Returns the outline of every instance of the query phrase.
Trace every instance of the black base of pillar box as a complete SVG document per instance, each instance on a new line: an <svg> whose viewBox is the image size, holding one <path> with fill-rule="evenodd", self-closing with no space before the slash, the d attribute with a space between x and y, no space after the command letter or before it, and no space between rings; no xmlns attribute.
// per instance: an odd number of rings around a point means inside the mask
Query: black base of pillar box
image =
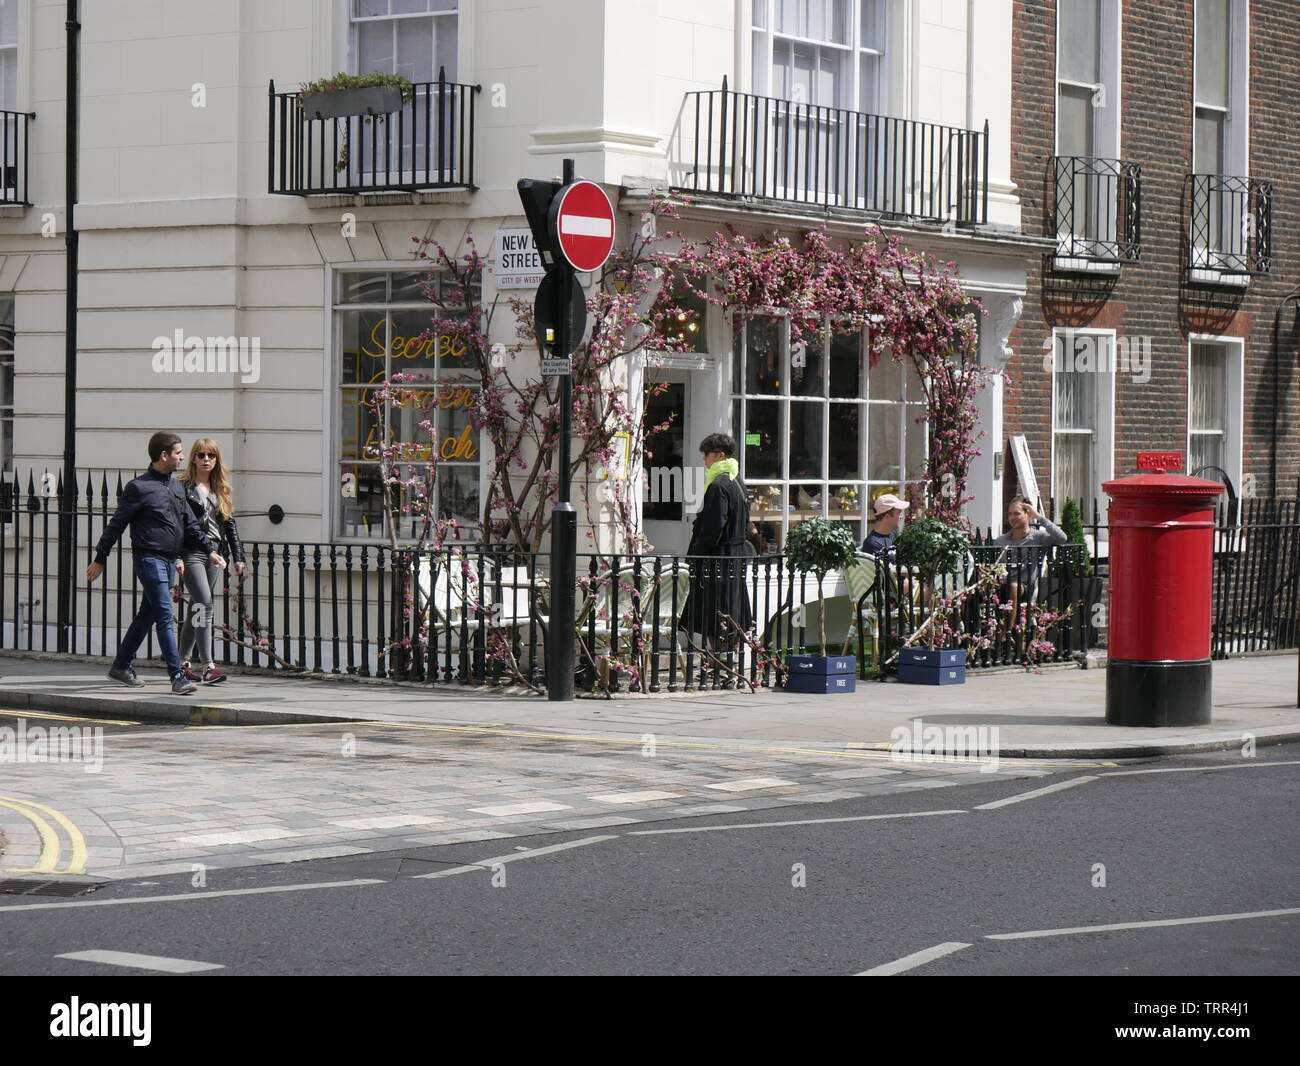
<svg viewBox="0 0 1300 1066"><path fill-rule="evenodd" d="M1201 660L1172 662L1110 661L1107 668L1106 722L1111 725L1152 727L1202 725L1211 723L1211 660Z"/></svg>

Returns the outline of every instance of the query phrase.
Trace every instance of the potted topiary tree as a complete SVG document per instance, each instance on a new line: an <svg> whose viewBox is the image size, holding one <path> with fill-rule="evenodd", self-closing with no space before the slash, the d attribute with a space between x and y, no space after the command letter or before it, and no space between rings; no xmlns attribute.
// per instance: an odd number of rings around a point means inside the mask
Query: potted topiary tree
<svg viewBox="0 0 1300 1066"><path fill-rule="evenodd" d="M794 525L787 539L785 549L793 573L813 573L817 577L821 655L786 655L787 670L786 689L790 691L825 693L854 692L856 678L856 661L854 656L828 656L825 616L825 601L822 595L824 579L828 572L847 568L856 562L856 543L853 533L847 524L829 521L823 517L814 517Z"/></svg>
<svg viewBox="0 0 1300 1066"><path fill-rule="evenodd" d="M935 590L940 575L959 574L969 545L969 534L962 527L935 517L930 517L907 523L900 532L895 542L897 561L918 571L932 611L926 623L911 639L926 635L924 646L904 646L899 653L899 681L906 683L939 685L965 683L966 649L942 646L952 631L949 622L954 609L939 600Z"/></svg>
<svg viewBox="0 0 1300 1066"><path fill-rule="evenodd" d="M1080 506L1078 501L1070 499L1063 505L1060 525L1068 540L1068 551L1063 550L1052 568L1052 586L1049 590L1049 602L1055 605L1073 605L1072 616L1080 621L1076 624L1087 625L1088 646L1095 646L1098 639L1097 627L1093 624L1094 608L1102 599L1101 579L1096 576L1084 533Z"/></svg>
<svg viewBox="0 0 1300 1066"><path fill-rule="evenodd" d="M343 73L301 85L300 96L307 117L318 119L330 119L356 115L385 115L401 109L403 103L413 100L414 88L410 80L395 74L374 72L359 75Z"/></svg>

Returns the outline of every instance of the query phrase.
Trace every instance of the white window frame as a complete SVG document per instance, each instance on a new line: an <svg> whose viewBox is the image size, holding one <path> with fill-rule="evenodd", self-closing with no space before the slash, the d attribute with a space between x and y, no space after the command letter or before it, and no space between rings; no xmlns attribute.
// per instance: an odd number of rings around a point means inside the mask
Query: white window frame
<svg viewBox="0 0 1300 1066"><path fill-rule="evenodd" d="M892 73L890 59L889 35L892 19L891 0L877 0L882 25L879 36L880 48L863 45L860 0L849 0L850 22L848 43L842 45L826 41L777 33L775 26L776 0L756 0L766 5L765 26L759 27L753 21L753 0L741 0L746 4L748 29L746 41L750 56L750 90L758 95L775 96L773 60L773 45L776 38L817 48L827 48L850 55L849 97L852 103L803 100L797 102L852 111L866 111L862 106L861 58L864 54L873 55L879 60L876 91L876 105L869 113L890 115L893 96L891 91ZM761 37L761 48L755 43Z"/></svg>
<svg viewBox="0 0 1300 1066"><path fill-rule="evenodd" d="M1224 174L1246 176L1249 172L1249 51L1250 29L1248 0L1229 0L1228 88L1229 97L1225 115ZM1195 25L1195 4L1193 3L1194 34L1193 38L1192 71L1193 90L1190 111L1193 128L1198 109L1210 107L1199 103L1199 88L1196 83L1195 47L1200 38L1199 27ZM1192 173L1196 173L1194 157L1191 161Z"/></svg>
<svg viewBox="0 0 1300 1066"><path fill-rule="evenodd" d="M322 500L321 513L327 523L322 539L328 543L365 545L388 544L387 534L383 529L370 536L346 535L341 532L342 500L339 472L346 461L342 456L342 421L339 402L342 388L342 349L339 325L339 312L350 310L376 310L379 304L339 304L336 295L339 275L385 271L407 273L422 269L416 261L366 261L342 264L326 264L325 276L325 335L329 340L330 350L324 364L326 377L323 386L323 404L322 425L329 428L323 435L322 469L328 473L322 478ZM487 493L489 456L484 431L478 430L476 441L478 451L480 524L488 517L482 511ZM423 305L386 305L401 310L428 308L430 319L435 315L434 306L430 303ZM476 543L482 534L472 533L461 540L447 543ZM399 544L408 542L399 537Z"/></svg>
<svg viewBox="0 0 1300 1066"><path fill-rule="evenodd" d="M1052 347L1053 363L1051 373L1050 461L1051 465L1050 496L1058 505L1058 513L1053 520L1059 522L1059 506L1063 504L1057 490L1056 438L1057 394L1055 386L1056 358L1063 336L1090 336L1107 339L1109 343L1109 368L1105 373L1097 372L1098 386L1094 391L1096 405L1093 456L1093 485L1095 498L1100 502L1102 494L1100 485L1114 477L1114 426L1115 414L1117 330L1110 328L1088 328L1054 327L1052 331ZM1106 535L1104 531L1099 534L1104 540Z"/></svg>
<svg viewBox="0 0 1300 1066"><path fill-rule="evenodd" d="M1225 350L1225 416L1227 424L1225 431L1222 450L1223 460L1222 466L1231 479L1238 497L1242 496L1244 429L1244 356L1245 342L1243 338L1212 334L1190 333L1188 337L1186 355L1186 429L1185 438L1186 474L1191 474L1192 362L1193 347L1197 344L1220 346Z"/></svg>
<svg viewBox="0 0 1300 1066"><path fill-rule="evenodd" d="M433 50L430 57L432 66L430 81L436 81L438 76L437 55L437 42L438 22L450 19L457 21L457 42L456 69L447 73L447 81L452 82L463 81L462 46L462 36L464 9L473 6L465 0L458 0L456 9L448 11L408 13L357 17L353 17L353 0L341 0L340 15L341 40L346 69L353 73L365 73L357 69L358 57L356 27L361 22L394 22L413 19L434 19Z"/></svg>
<svg viewBox="0 0 1300 1066"><path fill-rule="evenodd" d="M791 335L788 312L779 309L765 308L755 311L755 317L778 318L781 388L779 394L745 394L742 364L741 391L735 391L736 358L745 359L744 347L738 355L733 346L727 356L724 424L736 431L742 482L752 491L774 483L782 488L780 519L754 518L780 527L780 544L784 544L791 526L789 505L792 484L824 492L820 514L830 519L859 524L859 543L867 534L871 492L882 487L905 497L909 486L925 486L924 464L921 474L907 480L908 434L921 433L924 437L923 455L928 457L928 433L923 422L919 424L914 420L925 413L924 394L911 396L910 358L905 358L899 369L903 385L903 400L872 400L870 393L869 351L864 350L860 374L859 394L855 397L830 396L829 336L805 337L805 344L823 343L823 393L818 397L799 397L791 392ZM739 402L743 413L749 402L777 402L780 443L779 472L774 476L751 475L745 466L747 417L742 414L740 427L734 426L735 406ZM825 478L791 478L791 405L795 403L818 403L823 413L820 468L826 472ZM834 403L854 404L859 410L858 479L830 477L830 405ZM871 408L895 405L899 422L899 478L886 480L869 477ZM828 507L829 497L846 485L858 492L858 510L854 512ZM867 330L858 342L865 347L870 342ZM886 351L879 359L892 359L892 355Z"/></svg>

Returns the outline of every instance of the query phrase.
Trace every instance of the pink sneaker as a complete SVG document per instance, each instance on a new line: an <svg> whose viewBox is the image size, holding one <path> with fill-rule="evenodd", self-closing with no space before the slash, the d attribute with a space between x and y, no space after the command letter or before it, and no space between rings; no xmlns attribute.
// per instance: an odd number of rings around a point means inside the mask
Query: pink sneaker
<svg viewBox="0 0 1300 1066"><path fill-rule="evenodd" d="M207 668L202 676L196 679L201 683L206 685L217 684L226 680L226 675L222 674L215 666Z"/></svg>
<svg viewBox="0 0 1300 1066"><path fill-rule="evenodd" d="M183 677L187 680L193 682L199 682L202 680L200 675L188 665L184 665L181 672Z"/></svg>

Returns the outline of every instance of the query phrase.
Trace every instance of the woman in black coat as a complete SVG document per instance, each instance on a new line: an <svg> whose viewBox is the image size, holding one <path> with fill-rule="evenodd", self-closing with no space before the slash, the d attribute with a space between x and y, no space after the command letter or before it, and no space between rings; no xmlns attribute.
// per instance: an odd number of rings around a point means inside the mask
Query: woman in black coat
<svg viewBox="0 0 1300 1066"><path fill-rule="evenodd" d="M706 471L706 489L700 512L696 517L687 555L691 556L691 587L680 621L680 628L710 638L737 636L732 628L723 623L727 615L743 629L748 629L752 620L750 604L745 585L747 548L746 537L750 522L748 500L739 479L735 440L724 434L711 434L700 443Z"/></svg>

